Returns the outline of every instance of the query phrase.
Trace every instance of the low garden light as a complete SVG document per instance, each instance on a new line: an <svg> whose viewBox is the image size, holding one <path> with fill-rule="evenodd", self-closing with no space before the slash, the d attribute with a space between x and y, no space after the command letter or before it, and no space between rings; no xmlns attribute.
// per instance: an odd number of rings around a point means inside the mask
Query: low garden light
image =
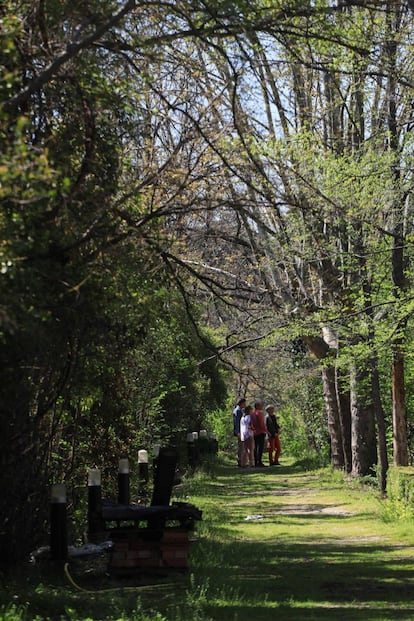
<svg viewBox="0 0 414 621"><path fill-rule="evenodd" d="M101 471L97 468L92 468L88 470L88 530L89 538L101 530L101 517L100 519L102 504L101 479Z"/></svg>
<svg viewBox="0 0 414 621"><path fill-rule="evenodd" d="M128 458L119 458L118 479L118 504L129 504L130 500L130 477L129 462Z"/></svg>
<svg viewBox="0 0 414 621"><path fill-rule="evenodd" d="M148 483L149 478L148 467L148 454L147 450L143 449L138 451L138 476L140 484L144 483Z"/></svg>
<svg viewBox="0 0 414 621"><path fill-rule="evenodd" d="M50 508L50 549L51 559L58 562L65 561L68 556L67 525L67 513L66 486L62 483L52 485L51 489Z"/></svg>

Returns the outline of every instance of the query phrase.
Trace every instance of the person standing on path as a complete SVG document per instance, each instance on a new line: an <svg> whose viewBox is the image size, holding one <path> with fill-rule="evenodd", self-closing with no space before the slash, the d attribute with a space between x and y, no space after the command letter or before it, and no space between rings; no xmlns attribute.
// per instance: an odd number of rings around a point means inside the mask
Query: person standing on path
<svg viewBox="0 0 414 621"><path fill-rule="evenodd" d="M246 405L243 412L242 417L240 421L240 436L242 444L242 466L247 468L247 465L254 466L254 439L252 427L251 422L251 414L253 409L251 405Z"/></svg>
<svg viewBox="0 0 414 621"><path fill-rule="evenodd" d="M243 450L242 442L240 436L240 422L246 402L246 398L240 398L237 402L236 406L233 411L233 416L234 436L238 438L237 460L238 466L241 467L242 465L242 448Z"/></svg>
<svg viewBox="0 0 414 621"><path fill-rule="evenodd" d="M267 432L267 428L263 411L263 403L260 401L256 401L254 405L255 409L251 417L251 423L253 428L255 445L254 449L255 463L255 467L266 467L263 463L263 456L264 444Z"/></svg>
<svg viewBox="0 0 414 621"><path fill-rule="evenodd" d="M277 418L275 414L275 409L273 405L267 405L265 409L266 411L266 415L265 419L267 431L268 439L269 463L270 466L275 465L279 465L279 459L281 451L281 445L279 435L280 431L280 427L278 423Z"/></svg>

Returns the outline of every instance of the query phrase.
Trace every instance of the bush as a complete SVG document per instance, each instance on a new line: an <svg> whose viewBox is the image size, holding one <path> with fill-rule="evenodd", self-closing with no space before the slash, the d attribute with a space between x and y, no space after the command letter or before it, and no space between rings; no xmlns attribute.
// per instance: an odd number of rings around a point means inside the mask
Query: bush
<svg viewBox="0 0 414 621"><path fill-rule="evenodd" d="M414 518L414 467L391 467L388 473L387 482L387 499L384 505L384 519L388 521L405 520Z"/></svg>
<svg viewBox="0 0 414 621"><path fill-rule="evenodd" d="M230 405L226 408L213 410L206 415L206 427L215 434L217 438L220 450L227 451L233 451L235 444L235 438L233 434L233 420L232 411L233 409Z"/></svg>
<svg viewBox="0 0 414 621"><path fill-rule="evenodd" d="M313 409L308 403L308 408L304 413L294 404L289 404L280 408L278 416L281 427L281 437L282 451L301 461L302 465L308 464L307 469L318 468L329 465L329 444L327 440L326 428L321 410L315 407Z"/></svg>

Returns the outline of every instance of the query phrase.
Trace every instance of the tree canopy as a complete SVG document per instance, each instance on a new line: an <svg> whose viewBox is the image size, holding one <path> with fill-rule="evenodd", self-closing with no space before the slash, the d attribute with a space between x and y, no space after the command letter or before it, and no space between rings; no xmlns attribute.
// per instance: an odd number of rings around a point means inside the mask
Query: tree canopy
<svg viewBox="0 0 414 621"><path fill-rule="evenodd" d="M2 501L0 536L4 562L26 555L45 519L44 498L47 485L55 478L80 481L88 458L100 464L162 437L171 442L193 425L200 428L209 413L225 405L227 394L278 396L281 406L292 407L292 368L313 387L299 397L320 404L314 394L317 371L325 404L319 415L326 420L333 465L360 476L374 471L379 453L383 485L389 458L404 466L411 459L409 438L412 316L412 62L410 52L413 17L409 2L390 0L369 2L330 0L175 2L35 0L8 1L1 6L0 161L1 300L0 304L1 410ZM286 356L286 373L281 375L272 359Z"/></svg>

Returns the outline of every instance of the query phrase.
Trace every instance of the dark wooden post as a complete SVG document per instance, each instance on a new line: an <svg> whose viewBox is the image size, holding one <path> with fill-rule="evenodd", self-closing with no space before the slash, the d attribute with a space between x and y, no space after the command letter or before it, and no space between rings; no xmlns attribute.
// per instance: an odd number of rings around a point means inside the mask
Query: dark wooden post
<svg viewBox="0 0 414 621"><path fill-rule="evenodd" d="M148 459L148 452L143 449L138 451L138 496L141 502L147 503L148 497L148 486L147 486L149 478Z"/></svg>
<svg viewBox="0 0 414 621"><path fill-rule="evenodd" d="M187 434L187 454L188 464L190 468L194 470L196 465L195 446L194 441L194 437L192 432L191 432Z"/></svg>
<svg viewBox="0 0 414 621"><path fill-rule="evenodd" d="M210 452L214 455L218 455L218 442L215 434L211 432L209 432L208 437L209 444L209 448Z"/></svg>
<svg viewBox="0 0 414 621"><path fill-rule="evenodd" d="M158 463L159 454L161 446L160 444L155 444L153 447L153 456L152 465L153 479L155 479L155 475Z"/></svg>
<svg viewBox="0 0 414 621"><path fill-rule="evenodd" d="M66 494L66 488L65 484L54 484L51 489L50 516L50 552L52 560L62 562L67 560L68 554L67 531L67 517Z"/></svg>
<svg viewBox="0 0 414 621"><path fill-rule="evenodd" d="M206 430L200 430L199 435L198 433L199 453L201 461L204 461L207 456L209 452L209 444L207 432Z"/></svg>
<svg viewBox="0 0 414 621"><path fill-rule="evenodd" d="M159 452L157 468L156 468L151 506L169 506L175 478L175 473L178 460L178 453L176 449L172 447L161 447ZM148 522L148 528L152 530L156 530L159 537L165 525L165 517L150 519Z"/></svg>
<svg viewBox="0 0 414 621"><path fill-rule="evenodd" d="M128 505L130 501L130 481L129 466L129 462L128 458L119 458L118 481L118 503Z"/></svg>
<svg viewBox="0 0 414 621"><path fill-rule="evenodd" d="M200 460L200 449L199 436L198 432L193 432L194 444L194 455L195 467L199 466Z"/></svg>
<svg viewBox="0 0 414 621"><path fill-rule="evenodd" d="M93 538L93 536L102 530L102 504L101 481L101 474L99 469L93 468L88 471L88 536Z"/></svg>
<svg viewBox="0 0 414 621"><path fill-rule="evenodd" d="M159 452L157 469L156 469L154 485L151 503L152 506L168 506L170 502L178 459L178 455L177 450L173 447L161 447Z"/></svg>
<svg viewBox="0 0 414 621"><path fill-rule="evenodd" d="M140 450L138 453L138 475L140 486L144 484L145 485L147 484L149 479L148 460L148 452L145 450Z"/></svg>

